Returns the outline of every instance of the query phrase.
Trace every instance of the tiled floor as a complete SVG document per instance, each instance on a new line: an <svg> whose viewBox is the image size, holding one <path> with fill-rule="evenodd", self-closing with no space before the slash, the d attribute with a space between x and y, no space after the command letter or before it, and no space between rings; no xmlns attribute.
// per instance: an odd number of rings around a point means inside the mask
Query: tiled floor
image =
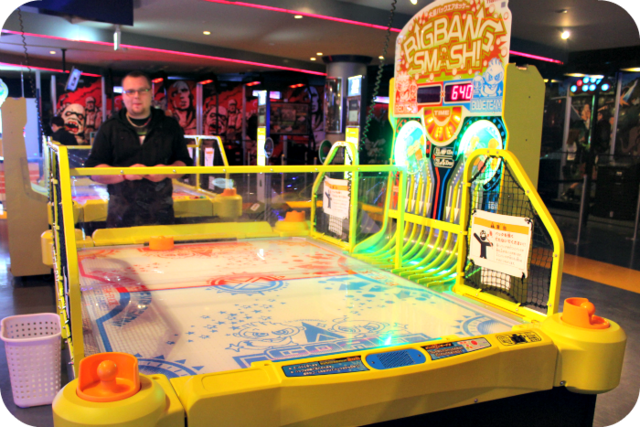
<svg viewBox="0 0 640 427"><path fill-rule="evenodd" d="M596 306L598 314L614 320L624 328L628 336L627 349L620 386L614 390L598 397L595 415L594 426L598 427L612 425L624 418L632 409L637 402L640 388L640 311L640 290L631 283L624 284L618 276L628 274L627 282L633 281L636 273L627 269L640 270L640 243L633 244L623 238L632 234L628 228L596 223L591 223L583 240L588 243L582 244L577 252L580 256L616 265L625 269L611 269L611 274L600 264L590 263L583 258L567 258L572 265L574 276L565 272L561 297L578 296L589 298ZM42 277L25 280L14 279L8 270L7 228L5 220L0 220L0 318L10 315L54 311L53 286L51 277ZM26 409L17 408L13 403L3 343L0 340L0 389L4 403L10 412L25 423L39 427L52 426L51 406L45 406ZM557 221L564 234L568 254L576 254L576 247L570 243L575 237L575 219L557 216ZM608 286L582 277L598 273L602 281L611 282ZM7 421L0 410L0 426L21 425L13 418L13 424ZM628 418L620 425L625 426L634 425L632 419ZM636 420L640 420L640 414L632 414ZM62 372L66 373L66 366L61 366ZM589 268L596 268L590 273ZM33 261L39 258L36 254Z"/></svg>

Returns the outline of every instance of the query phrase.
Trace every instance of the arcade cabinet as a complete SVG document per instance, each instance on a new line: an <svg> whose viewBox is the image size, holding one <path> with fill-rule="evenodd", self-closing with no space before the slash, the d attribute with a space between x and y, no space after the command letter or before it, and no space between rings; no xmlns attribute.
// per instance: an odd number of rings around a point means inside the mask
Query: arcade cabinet
<svg viewBox="0 0 640 427"><path fill-rule="evenodd" d="M528 176L538 173L529 157L539 148L542 121L530 122L544 93L542 79L532 66L522 71L508 65L511 14L506 2L435 0L409 21L396 40L396 74L390 93L394 138L393 165L361 165L353 143L334 142L323 165L154 169L157 173L308 174L314 181L308 212L289 212L278 218L196 225L150 226L96 231L87 242L93 247L79 248L74 238L66 147L51 147L54 194L57 261L58 307L77 378L60 391L52 407L56 427L111 425L216 426L353 426L423 416L418 422L436 426L451 423L475 425L571 425L592 423L596 396L619 385L627 336L617 323L596 315L596 307L584 298L566 298L561 314L560 289L564 251L563 237ZM352 165L331 165L339 148L352 149ZM119 171L75 169L74 175L113 174ZM284 194L269 186L268 200L276 200ZM122 171L143 174L142 167Z"/></svg>

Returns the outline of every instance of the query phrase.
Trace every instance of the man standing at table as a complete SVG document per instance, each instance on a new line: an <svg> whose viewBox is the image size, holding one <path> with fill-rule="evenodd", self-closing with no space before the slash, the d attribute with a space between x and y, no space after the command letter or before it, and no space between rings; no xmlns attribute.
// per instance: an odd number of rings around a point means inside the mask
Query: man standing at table
<svg viewBox="0 0 640 427"><path fill-rule="evenodd" d="M186 146L183 132L176 120L167 116L160 110L151 108L152 101L151 82L148 76L142 72L134 71L125 76L122 82L124 108L114 117L103 123L97 134L89 157L85 163L85 167L105 167L184 166L193 164ZM107 221L107 227L129 227L143 225L173 224L174 218L171 175L149 174L151 175L102 175L92 176L93 180L108 185L109 198Z"/></svg>

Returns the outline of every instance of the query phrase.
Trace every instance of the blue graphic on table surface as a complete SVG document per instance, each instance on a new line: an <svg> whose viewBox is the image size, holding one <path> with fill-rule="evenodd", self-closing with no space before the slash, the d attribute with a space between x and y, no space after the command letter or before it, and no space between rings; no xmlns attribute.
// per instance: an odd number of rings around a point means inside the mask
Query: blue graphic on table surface
<svg viewBox="0 0 640 427"><path fill-rule="evenodd" d="M325 375L338 374L353 372L367 371L369 370L362 361L360 355L346 358L325 360L294 365L284 366L282 369L287 377L299 377Z"/></svg>
<svg viewBox="0 0 640 427"><path fill-rule="evenodd" d="M83 292L83 307L86 333L95 333L98 351L120 351L138 355L144 372L178 376L249 367L253 361L269 360L280 361L429 341L439 337L455 335L464 337L512 330L512 322L497 315L445 295L437 293L386 272L374 270L351 275L280 281L253 283L251 289L237 289L237 285L230 285L138 292L127 292L126 287L96 286Z"/></svg>

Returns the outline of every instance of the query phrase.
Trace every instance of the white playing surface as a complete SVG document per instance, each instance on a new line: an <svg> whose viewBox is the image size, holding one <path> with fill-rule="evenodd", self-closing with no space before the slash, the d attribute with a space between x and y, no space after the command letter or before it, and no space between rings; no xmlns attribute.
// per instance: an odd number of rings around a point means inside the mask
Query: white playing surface
<svg viewBox="0 0 640 427"><path fill-rule="evenodd" d="M452 296L436 292L304 239L282 239L176 245L172 251L152 251L142 246L111 247L79 250L85 334L85 350L87 354L104 351L126 352L138 356L143 374L162 373L170 377L236 369L249 366L253 361L290 359L429 340L452 335L463 337L507 331L517 322Z"/></svg>

